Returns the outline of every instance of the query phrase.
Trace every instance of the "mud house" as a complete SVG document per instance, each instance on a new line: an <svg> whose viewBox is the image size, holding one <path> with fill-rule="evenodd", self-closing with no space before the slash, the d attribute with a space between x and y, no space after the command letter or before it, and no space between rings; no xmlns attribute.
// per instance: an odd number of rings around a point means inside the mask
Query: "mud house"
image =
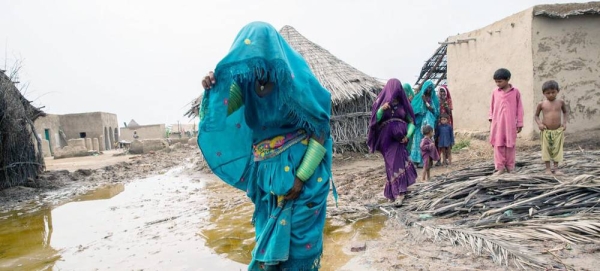
<svg viewBox="0 0 600 271"><path fill-rule="evenodd" d="M17 83L12 80L13 76L6 75L3 70L0 70L0 189L26 184L28 182L35 180L37 176L44 168L44 162L41 150L42 146L41 141L36 135L36 130L33 122L40 117L46 115L38 108L32 106L15 85Z"/></svg>
<svg viewBox="0 0 600 271"><path fill-rule="evenodd" d="M599 128L600 106L600 74L600 1L575 4L538 5L518 13L480 29L448 38L447 43L448 81L454 102L455 121L457 129L472 131L486 131L489 127L488 114L491 92L495 85L491 77L495 70L502 67L508 68L512 73L512 83L520 89L525 111L524 136L534 137L538 128L534 121L535 106L543 99L541 87L544 82L551 79L556 80L561 87L560 95L567 103L572 111L567 132L575 132Z"/></svg>
<svg viewBox="0 0 600 271"><path fill-rule="evenodd" d="M69 140L76 139L98 139L98 150L109 150L113 148L115 144L119 139L117 115L115 114L103 112L91 112L89 113L82 113L59 115L49 114L36 120L35 125L38 136L43 139L47 140L49 147L49 151L53 154L55 149L67 146ZM94 149L92 145L87 149Z"/></svg>
<svg viewBox="0 0 600 271"><path fill-rule="evenodd" d="M145 139L161 139L166 138L166 133L165 124L140 125L134 120L131 120L125 127L121 127L120 130L121 140L132 141L134 140L134 132L136 132L140 140Z"/></svg>

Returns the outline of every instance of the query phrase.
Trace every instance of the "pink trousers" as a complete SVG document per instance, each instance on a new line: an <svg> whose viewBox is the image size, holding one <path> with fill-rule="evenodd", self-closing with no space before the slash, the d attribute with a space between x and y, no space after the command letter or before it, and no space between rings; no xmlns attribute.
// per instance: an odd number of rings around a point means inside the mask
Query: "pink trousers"
<svg viewBox="0 0 600 271"><path fill-rule="evenodd" d="M494 146L494 161L496 170L506 169L510 171L514 170L515 166L516 148L512 146L512 148L504 146Z"/></svg>

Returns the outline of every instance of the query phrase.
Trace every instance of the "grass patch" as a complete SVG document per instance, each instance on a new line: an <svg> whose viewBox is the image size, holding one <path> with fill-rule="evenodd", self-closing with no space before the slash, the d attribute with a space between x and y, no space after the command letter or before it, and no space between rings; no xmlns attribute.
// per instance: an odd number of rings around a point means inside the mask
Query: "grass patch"
<svg viewBox="0 0 600 271"><path fill-rule="evenodd" d="M467 148L470 146L470 139L462 139L456 143L452 148L452 151L458 151L462 149Z"/></svg>

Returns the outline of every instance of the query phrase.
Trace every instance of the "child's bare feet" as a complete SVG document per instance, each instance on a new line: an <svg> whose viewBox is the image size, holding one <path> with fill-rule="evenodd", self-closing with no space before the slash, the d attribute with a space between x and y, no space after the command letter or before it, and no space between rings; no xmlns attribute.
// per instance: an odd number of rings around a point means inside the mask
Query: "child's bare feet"
<svg viewBox="0 0 600 271"><path fill-rule="evenodd" d="M496 170L498 171L494 172L492 176L498 176L503 174L507 172L506 171L505 169L500 169L502 170Z"/></svg>
<svg viewBox="0 0 600 271"><path fill-rule="evenodd" d="M552 175L553 173L553 171L552 170L548 168L549 169L546 169L544 173L548 175Z"/></svg>
<svg viewBox="0 0 600 271"><path fill-rule="evenodd" d="M560 171L556 168L552 171L554 175L560 176L564 175L564 173Z"/></svg>

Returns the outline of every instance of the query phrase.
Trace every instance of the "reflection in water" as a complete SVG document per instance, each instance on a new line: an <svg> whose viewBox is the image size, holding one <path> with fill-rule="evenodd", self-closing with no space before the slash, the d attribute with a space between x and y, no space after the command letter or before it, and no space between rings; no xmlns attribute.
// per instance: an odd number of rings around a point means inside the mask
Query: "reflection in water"
<svg viewBox="0 0 600 271"><path fill-rule="evenodd" d="M210 211L210 226L201 231L203 236L206 240L206 245L214 250L218 254L224 255L228 258L240 263L249 264L251 259L251 252L254 246L254 236L255 238L254 228L251 224L252 213L254 210L253 204L248 202L226 212L223 208L212 208Z"/></svg>
<svg viewBox="0 0 600 271"><path fill-rule="evenodd" d="M12 212L1 216L6 219L0 220L0 269L12 270L14 268L19 267L25 270L42 270L50 268L57 259L57 251L50 246L50 241L52 234L52 220L51 209L47 207L34 213L25 214L18 212ZM22 257L26 255L30 255L27 257Z"/></svg>
<svg viewBox="0 0 600 271"><path fill-rule="evenodd" d="M210 209L210 228L206 228L201 231L201 235L206 239L206 245L211 248L218 254L224 255L228 258L240 263L247 264L251 261L251 252L254 246L254 228L250 222L254 209L253 204L249 202L232 209L214 208ZM324 230L324 251L322 261L322 270L336 270L342 267L350 260L351 256L343 252L346 247L346 251L350 240L372 240L378 238L381 229L387 219L385 215L374 215L367 218L363 219L351 224L340 226L333 226L328 220Z"/></svg>
<svg viewBox="0 0 600 271"><path fill-rule="evenodd" d="M102 200L109 199L119 194L125 190L125 186L124 185L119 183L115 185L109 186L99 189L92 191L76 198L72 201L85 201Z"/></svg>
<svg viewBox="0 0 600 271"><path fill-rule="evenodd" d="M1 214L0 227L0 269L13 270L17 268L24 270L51 270L54 262L60 258L58 251L50 246L53 231L52 214L52 207L47 206L30 213L25 213L25 211L14 211L9 213ZM108 199L124 191L124 187L121 183L113 186L105 187L79 197L77 200L84 201Z"/></svg>

